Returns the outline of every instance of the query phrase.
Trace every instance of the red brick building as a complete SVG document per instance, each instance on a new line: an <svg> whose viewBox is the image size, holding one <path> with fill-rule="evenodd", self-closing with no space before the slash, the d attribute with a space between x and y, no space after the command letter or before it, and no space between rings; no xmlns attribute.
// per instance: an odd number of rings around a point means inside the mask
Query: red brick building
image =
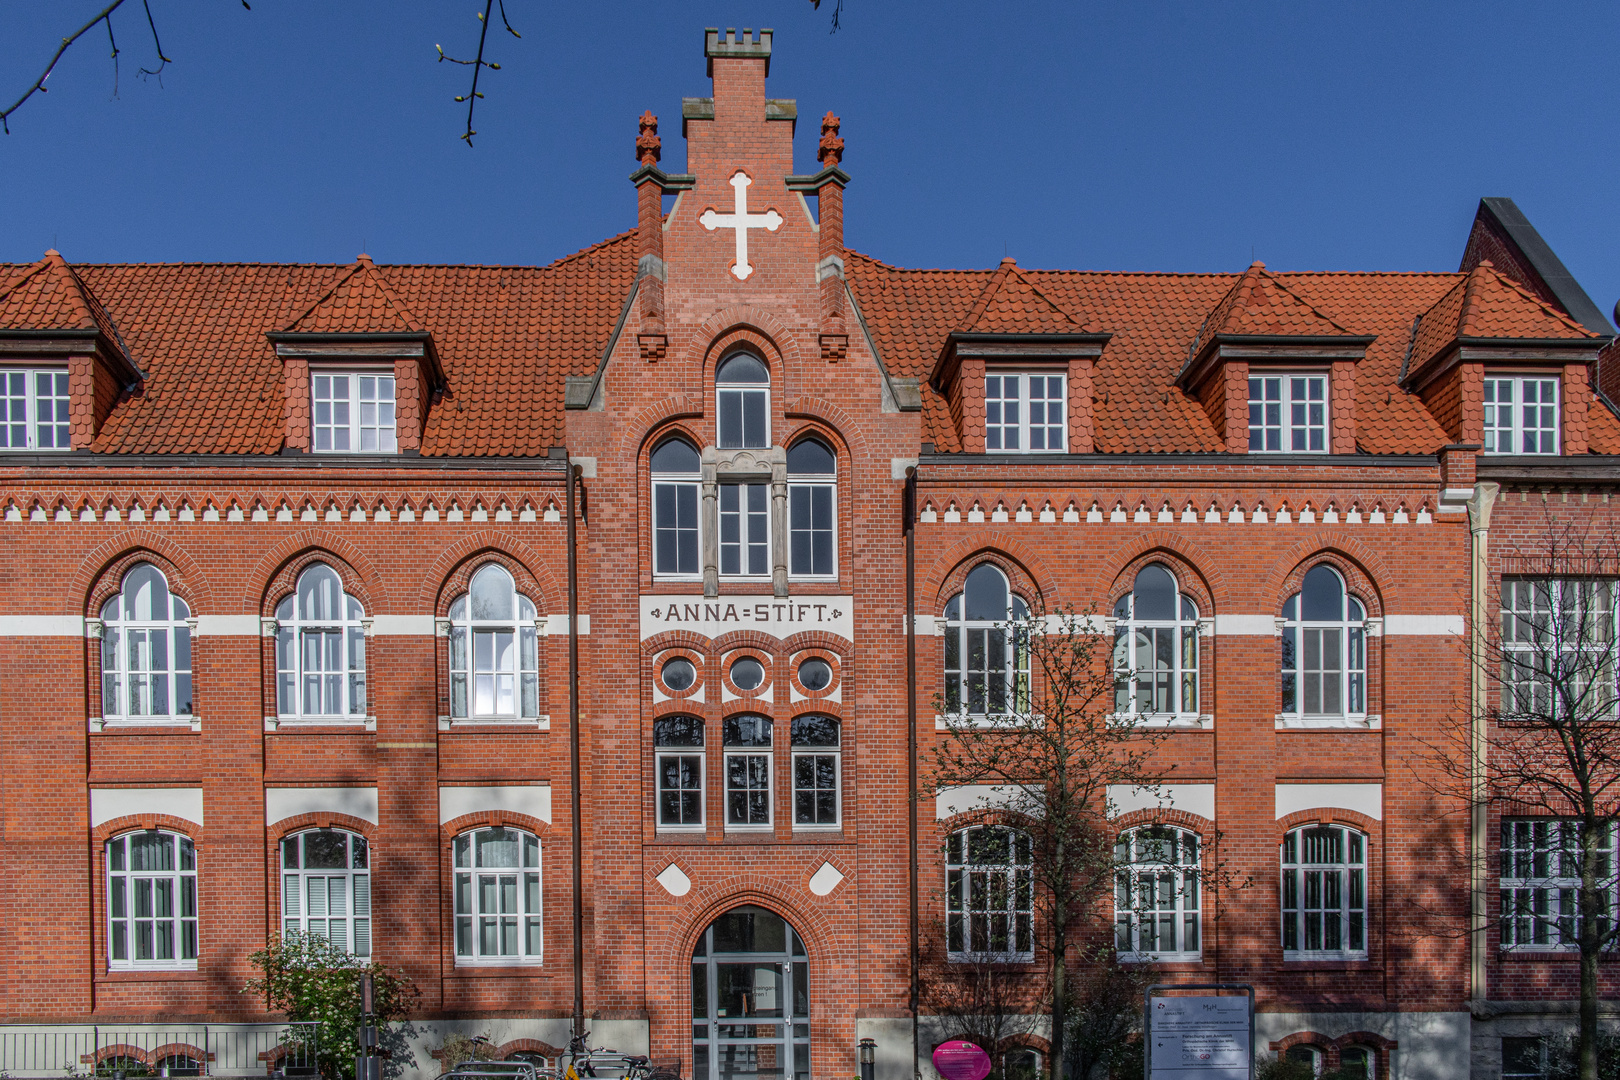
<svg viewBox="0 0 1620 1080"><path fill-rule="evenodd" d="M829 112L814 169L792 159L796 103L766 96L772 36L708 31L712 96L682 102L687 175L662 172L657 120L640 122L635 228L543 267L212 264L74 265L58 254L0 269L0 517L8 607L0 616L0 777L6 880L0 1013L17 1034L55 1027L227 1028L266 1018L241 991L250 953L281 927L317 932L406 970L423 992L415 1065L453 1029L544 1056L568 1040L578 981L595 1040L680 1061L686 1076L850 1075L858 1038L877 1040L883 1076L906 1076L912 1045L912 926L945 931L947 964L982 951L1035 963L1016 898L993 910L947 883L1020 871L952 838L971 792L913 801L909 768L937 738L936 699L993 712L976 687L1017 671L996 656L994 623L1025 607L1094 609L1120 641L1121 708L1169 729L1163 791L1114 793L1123 838L1175 837L1179 887L1218 840L1222 865L1256 884L1230 896L1181 887L1150 912L1119 912L1120 946L1169 980L1247 982L1258 988L1262 1043L1391 1078L1501 1074L1501 1040L1553 1029L1574 990L1567 952L1435 932L1468 923L1470 833L1432 756L1470 689L1471 588L1512 568L1472 556L1485 529L1535 532L1548 504L1605 520L1619 472L1620 426L1599 355L1614 332L1509 200L1485 200L1458 272L1169 274L898 268L845 248L843 142ZM914 556L908 585L906 495L914 482Z"/></svg>

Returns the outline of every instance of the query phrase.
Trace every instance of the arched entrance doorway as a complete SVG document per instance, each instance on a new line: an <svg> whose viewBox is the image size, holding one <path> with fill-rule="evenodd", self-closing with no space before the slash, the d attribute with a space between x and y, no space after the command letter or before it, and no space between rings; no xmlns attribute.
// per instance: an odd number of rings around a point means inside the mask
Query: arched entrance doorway
<svg viewBox="0 0 1620 1080"><path fill-rule="evenodd" d="M692 961L693 1039L693 1080L810 1080L809 990L808 959L802 939L784 919L763 908L747 904L724 913L707 928L694 949Z"/></svg>

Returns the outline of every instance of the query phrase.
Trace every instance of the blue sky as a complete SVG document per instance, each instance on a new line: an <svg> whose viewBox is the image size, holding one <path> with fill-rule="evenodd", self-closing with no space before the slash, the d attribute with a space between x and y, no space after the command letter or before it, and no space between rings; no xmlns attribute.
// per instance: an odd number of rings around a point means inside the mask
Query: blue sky
<svg viewBox="0 0 1620 1080"><path fill-rule="evenodd" d="M679 98L707 95L701 29L769 25L777 31L769 93L799 100L798 169L813 168L817 118L830 107L845 120L848 243L902 266L987 267L1009 252L1026 267L1200 271L1240 269L1256 256L1275 269L1455 270L1480 195L1512 196L1607 314L1620 296L1620 111L1613 58L1620 53L1620 5L1605 3L1047 2L848 0L839 33L807 1L555 4L505 0L522 41L490 33L500 71L486 76L475 150L460 143L465 70L435 63L434 43L467 54L476 46L478 0L251 0L149 0L171 64L158 83L135 74L153 56L138 0L129 0L113 24L124 53L116 98L104 32L82 39L0 140L0 260L31 260L53 245L71 260L349 261L363 248L380 262L544 263L632 225L635 118L648 107L664 119L665 168L680 170ZM36 75L57 40L99 8L102 0L0 3L0 97L7 105Z"/></svg>

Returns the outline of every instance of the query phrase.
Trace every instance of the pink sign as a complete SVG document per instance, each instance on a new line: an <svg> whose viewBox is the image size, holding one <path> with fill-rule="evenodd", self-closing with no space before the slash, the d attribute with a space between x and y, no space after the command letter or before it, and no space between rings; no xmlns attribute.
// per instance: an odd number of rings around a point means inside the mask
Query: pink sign
<svg viewBox="0 0 1620 1080"><path fill-rule="evenodd" d="M989 1056L979 1045L963 1040L954 1040L942 1043L933 1051L933 1062L938 1073L947 1080L984 1080L991 1070L992 1064Z"/></svg>

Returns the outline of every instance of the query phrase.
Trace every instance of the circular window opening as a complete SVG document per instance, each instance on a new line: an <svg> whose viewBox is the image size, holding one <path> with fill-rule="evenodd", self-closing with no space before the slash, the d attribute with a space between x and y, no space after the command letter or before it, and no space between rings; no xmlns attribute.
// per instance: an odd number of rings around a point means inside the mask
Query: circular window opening
<svg viewBox="0 0 1620 1080"><path fill-rule="evenodd" d="M663 665L661 673L664 684L670 691L683 692L691 688L696 680L696 669L690 660L678 657L670 660Z"/></svg>
<svg viewBox="0 0 1620 1080"><path fill-rule="evenodd" d="M826 660L816 658L806 660L799 665L798 674L801 683L807 690L818 692L826 689L832 682L832 669Z"/></svg>
<svg viewBox="0 0 1620 1080"><path fill-rule="evenodd" d="M731 666L730 675L733 682L739 689L747 691L756 689L764 682L765 674L763 665L755 658L745 657L738 660Z"/></svg>

